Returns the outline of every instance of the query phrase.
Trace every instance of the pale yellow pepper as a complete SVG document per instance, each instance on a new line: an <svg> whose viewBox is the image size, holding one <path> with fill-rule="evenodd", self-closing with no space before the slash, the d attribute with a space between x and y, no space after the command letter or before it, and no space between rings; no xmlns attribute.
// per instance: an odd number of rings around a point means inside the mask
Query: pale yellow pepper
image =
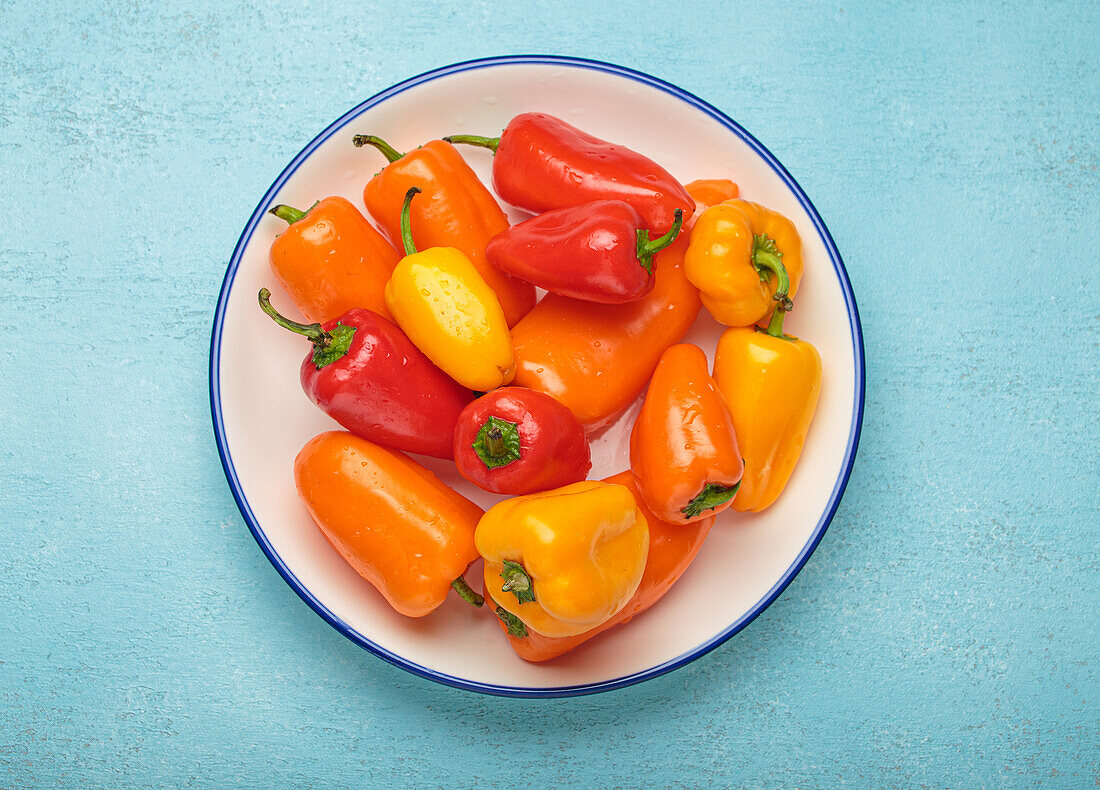
<svg viewBox="0 0 1100 790"><path fill-rule="evenodd" d="M396 322L417 347L438 367L463 386L479 391L488 391L510 383L515 373L514 355L510 333L499 300L466 255L452 247L437 247L417 252L412 242L409 220L409 207L413 196L421 191L414 187L406 195L402 213L402 234L406 255L396 266L385 288L384 295L386 305Z"/></svg>
<svg viewBox="0 0 1100 790"><path fill-rule="evenodd" d="M512 616L537 633L550 637L569 637L597 627L619 612L635 593L645 568L649 547L649 525L628 487L596 481L585 481L553 490L506 500L487 511L475 530L475 544L484 561L485 593L503 610L502 619Z"/></svg>

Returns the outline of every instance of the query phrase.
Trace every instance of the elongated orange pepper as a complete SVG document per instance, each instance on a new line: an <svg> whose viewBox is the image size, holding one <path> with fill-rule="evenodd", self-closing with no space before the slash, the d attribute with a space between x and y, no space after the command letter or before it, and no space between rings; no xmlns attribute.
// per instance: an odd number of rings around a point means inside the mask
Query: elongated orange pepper
<svg viewBox="0 0 1100 790"><path fill-rule="evenodd" d="M341 197L326 197L305 212L280 203L268 212L291 224L273 242L269 252L271 270L294 304L310 322L324 323L354 308L367 308L389 319L391 315L384 304L383 289L400 257L394 248L349 201Z"/></svg>
<svg viewBox="0 0 1100 790"><path fill-rule="evenodd" d="M769 319L777 302L794 297L802 277L803 262L800 236L791 221L782 215L750 201L735 199L707 208L697 219L685 259L685 271L688 278L700 291L703 304L716 320L729 326L747 326Z"/></svg>
<svg viewBox="0 0 1100 790"><path fill-rule="evenodd" d="M635 594L621 610L601 625L577 635L566 637L548 637L526 628L520 629L505 616L498 615L498 620L514 651L523 659L532 662L540 662L554 659L613 627L628 622L651 607L666 594L687 569L701 548L715 521L714 515L709 515L688 525L674 524L660 520L644 505L631 472L627 471L605 478L604 482L626 486L634 495L639 508L649 524L650 536L649 551L641 580ZM495 607L495 602L490 600L489 607Z"/></svg>
<svg viewBox="0 0 1100 790"><path fill-rule="evenodd" d="M316 436L303 447L295 460L294 471L298 493L316 524L340 555L384 596L395 610L409 617L422 617L440 606L452 588L471 604L481 606L481 598L461 576L477 556L473 535L483 510L450 488L427 469L401 453L387 449L347 432L331 431Z"/></svg>
<svg viewBox="0 0 1100 790"><path fill-rule="evenodd" d="M618 305L594 304L549 293L512 331L516 365L514 384L549 394L568 407L590 432L610 423L645 387L663 350L682 339L695 320L701 307L698 292L685 278L682 260L687 247L687 233L682 233L672 245L657 253L653 260L654 285L650 293L636 301Z"/></svg>
<svg viewBox="0 0 1100 790"><path fill-rule="evenodd" d="M739 197L739 188L736 183L728 179L699 179L684 185L686 189L696 203L698 213L712 206Z"/></svg>
<svg viewBox="0 0 1100 790"><path fill-rule="evenodd" d="M820 355L812 344L782 332L784 310L776 310L766 331L753 327L732 328L723 333L717 347L714 366L714 377L729 406L745 463L745 475L731 506L736 510L759 512L775 502L785 487L801 454L820 393L822 367Z"/></svg>
<svg viewBox="0 0 1100 790"><path fill-rule="evenodd" d="M453 146L441 140L433 140L403 155L374 135L355 135L354 142L357 147L368 145L377 148L391 162L368 182L364 190L364 201L369 212L381 226L393 244L399 248L402 244L400 211L403 198L411 187L420 187L423 193L412 208L411 221L413 235L421 247L454 247L469 258L478 272L497 296L509 326L515 325L535 305L536 291L533 285L509 276L490 264L484 255L488 240L509 227L507 218L492 195Z"/></svg>
<svg viewBox="0 0 1100 790"><path fill-rule="evenodd" d="M671 347L662 355L631 433L630 446L631 467L646 505L661 519L672 523L685 524L725 510L738 489L744 469L732 418L718 386L709 374L707 358L701 349L691 344L680 344Z"/></svg>

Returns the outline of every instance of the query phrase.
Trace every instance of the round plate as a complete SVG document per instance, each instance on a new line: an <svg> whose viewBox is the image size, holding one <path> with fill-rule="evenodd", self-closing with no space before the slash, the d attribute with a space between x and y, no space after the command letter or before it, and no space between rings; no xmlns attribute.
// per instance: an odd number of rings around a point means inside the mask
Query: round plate
<svg viewBox="0 0 1100 790"><path fill-rule="evenodd" d="M294 158L264 195L244 229L228 267L216 309L211 346L211 406L216 439L227 479L245 520L266 555L290 586L338 631L381 658L425 678L473 691L528 697L566 696L614 689L666 673L710 651L744 627L782 592L816 547L838 505L854 461L862 417L865 367L857 308L839 254L814 207L785 169L761 144L723 113L687 92L645 74L605 63L549 56L515 56L464 62L419 75L377 94L335 121ZM742 196L775 209L792 219L803 237L806 274L785 328L819 348L825 370L820 399L802 458L781 499L761 515L722 514L696 561L669 594L644 615L547 664L528 664L514 655L492 616L453 597L429 617L409 620L396 612L332 550L297 499L291 464L300 447L318 432L339 427L309 402L297 382L299 365L307 350L303 339L277 328L258 308L255 295L261 286L271 287L280 310L292 309L268 269L268 246L286 224L264 212L276 202L305 207L327 195L342 195L362 207L362 187L385 163L378 151L352 147L353 133L374 133L403 150L449 133L497 134L517 112L545 111L650 156L683 181L728 176L740 185ZM638 404L593 440L593 479L628 468L627 438ZM500 499L464 483L449 462L420 458L445 481L486 508ZM687 338L712 356L721 328L704 311ZM463 147L465 157L488 185L492 159L486 151ZM480 564L468 576L476 581Z"/></svg>

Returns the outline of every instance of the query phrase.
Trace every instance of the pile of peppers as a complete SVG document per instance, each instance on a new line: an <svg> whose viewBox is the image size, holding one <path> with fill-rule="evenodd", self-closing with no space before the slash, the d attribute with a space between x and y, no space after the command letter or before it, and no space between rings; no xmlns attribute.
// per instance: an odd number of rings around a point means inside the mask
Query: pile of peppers
<svg viewBox="0 0 1100 790"><path fill-rule="evenodd" d="M269 211L282 222L268 259L276 283L304 321L279 313L267 288L259 290L259 306L278 326L307 340L299 377L306 396L342 427L311 438L294 460L295 486L308 513L337 552L403 616L424 617L440 607L452 593L495 618L518 656L533 663L554 659L652 607L687 570L722 511L761 512L779 499L802 451L820 392L822 364L815 346L783 331L804 273L801 240L791 220L741 196L734 182L714 177L683 185L655 161L543 113L524 113L512 119L498 138L459 134L400 151L375 134L356 134L352 143L380 160L367 161L362 210L344 197L323 196L307 210L279 204ZM589 438L622 415L645 392L630 434L630 469L593 481ZM408 454L452 460L463 479L504 499L485 512ZM492 156L492 186L500 199L532 216L514 225L455 145L479 146L470 156ZM703 308L725 328L709 365L705 350L682 341ZM479 560L481 580L471 586L466 573Z"/></svg>

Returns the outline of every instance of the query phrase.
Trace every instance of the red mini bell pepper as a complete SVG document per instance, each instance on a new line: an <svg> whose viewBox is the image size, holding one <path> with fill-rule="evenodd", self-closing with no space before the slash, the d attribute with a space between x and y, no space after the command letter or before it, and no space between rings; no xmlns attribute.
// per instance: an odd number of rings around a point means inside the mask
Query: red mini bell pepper
<svg viewBox="0 0 1100 790"><path fill-rule="evenodd" d="M525 113L513 117L499 138L459 135L442 138L449 142L478 145L494 151L493 182L498 195L510 204L535 213L586 203L600 199L621 199L631 204L642 216L646 228L658 234L666 233L673 225L675 210L680 208L686 221L695 209L694 201L682 185L667 171L648 158L626 147L613 144L588 134L560 119L543 113Z"/></svg>
<svg viewBox="0 0 1100 790"><path fill-rule="evenodd" d="M652 255L674 242L682 227L683 211L677 207L672 229L652 241L638 210L622 200L601 200L577 206L549 211L508 228L493 238L486 247L486 256L494 266L506 273L560 295L591 302L619 304L637 300L653 288Z"/></svg>
<svg viewBox="0 0 1100 790"><path fill-rule="evenodd" d="M498 494L521 495L539 492L583 481L591 467L590 449L584 429L570 410L546 394L519 387L506 387L490 392L466 406L459 417L454 433L454 457L458 470L466 479L485 490Z"/></svg>
<svg viewBox="0 0 1100 790"><path fill-rule="evenodd" d="M354 308L323 324L302 324L285 319L270 305L270 292L266 288L259 290L260 307L280 326L307 337L314 345L299 369L303 390L319 408L351 432L367 440L404 451L451 459L453 429L462 410L472 400L472 392L460 386L433 364L393 323L369 309Z"/></svg>

